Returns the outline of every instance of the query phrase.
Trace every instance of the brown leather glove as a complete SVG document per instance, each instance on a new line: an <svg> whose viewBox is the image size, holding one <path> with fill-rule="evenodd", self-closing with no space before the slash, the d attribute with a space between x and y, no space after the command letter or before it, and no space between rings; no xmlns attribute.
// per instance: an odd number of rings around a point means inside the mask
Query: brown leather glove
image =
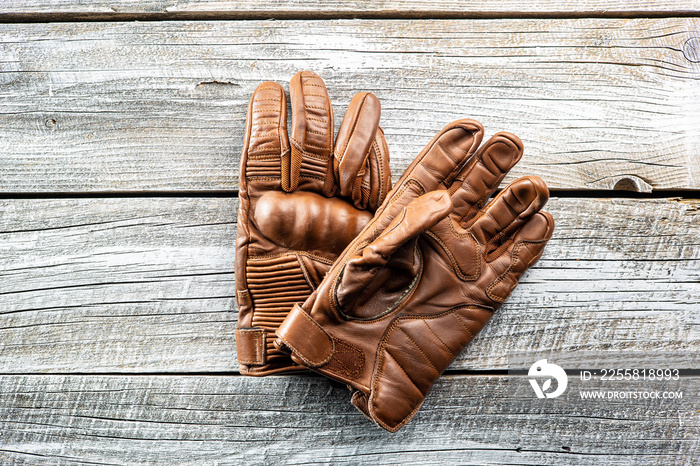
<svg viewBox="0 0 700 466"><path fill-rule="evenodd" d="M237 229L235 275L239 316L236 334L237 354L241 372L248 375L264 375L303 368L273 346L275 331L295 303L302 303L320 283L333 262L372 217L391 187L388 151L380 125L380 103L372 93L358 93L350 103L334 144L334 124L332 107L324 82L314 72L302 71L294 76L290 83L292 114L292 133L288 139L285 91L278 83L265 82L256 89L249 103L240 172L240 199Z"/></svg>
<svg viewBox="0 0 700 466"><path fill-rule="evenodd" d="M428 145L406 171L368 225L345 250L316 291L302 306L296 305L279 329L276 345L291 352L292 359L324 375L347 384L355 390L351 402L379 426L393 432L405 425L419 408L434 382L481 329L510 294L521 276L540 256L553 231L553 217L541 210L548 198L547 186L537 177L524 177L510 184L483 209L484 205L506 174L522 156L522 143L515 135L498 133L477 151L483 134L483 127L477 121L461 120L447 126Z"/></svg>

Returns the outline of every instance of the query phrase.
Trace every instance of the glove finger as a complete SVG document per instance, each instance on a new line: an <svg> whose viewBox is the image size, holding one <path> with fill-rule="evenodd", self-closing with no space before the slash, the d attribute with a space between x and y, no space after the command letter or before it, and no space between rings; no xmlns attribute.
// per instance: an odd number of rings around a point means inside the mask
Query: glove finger
<svg viewBox="0 0 700 466"><path fill-rule="evenodd" d="M464 119L453 122L442 129L424 149L403 175L400 181L410 178L416 180L422 187L425 192L430 192L441 187L446 188L450 186L459 170L465 161L469 159L476 150L481 142L483 135L483 126L474 120Z"/></svg>
<svg viewBox="0 0 700 466"><path fill-rule="evenodd" d="M369 193L368 210L375 211L382 204L392 186L389 151L385 138L383 130L379 127L377 133L369 159L369 171L370 175L369 186Z"/></svg>
<svg viewBox="0 0 700 466"><path fill-rule="evenodd" d="M527 176L519 179L511 183L500 193L493 200L471 226L471 232L481 245L485 247L487 258L503 251L503 247L513 234L544 206L548 199L549 193L545 183L537 176Z"/></svg>
<svg viewBox="0 0 700 466"><path fill-rule="evenodd" d="M334 169L339 188L340 195L348 198L352 198L357 208L365 208L361 203L360 186L370 152L377 133L381 111L379 100L373 94L365 92L356 94L347 109L339 130L334 152Z"/></svg>
<svg viewBox="0 0 700 466"><path fill-rule="evenodd" d="M483 206L497 188L510 169L521 159L523 152L523 145L519 138L513 134L502 132L495 135L488 140L466 164L457 176L449 191L453 193L452 199L454 207L453 218L458 221L465 223L472 219Z"/></svg>
<svg viewBox="0 0 700 466"><path fill-rule="evenodd" d="M540 211L531 216L527 221L513 236L512 240L504 244L507 254L496 255L494 260L489 263L489 267L493 270L493 274L498 277L487 289L488 296L493 300L499 303L504 302L518 283L523 273L531 267L541 256L547 243L551 237L554 229L554 220L548 212Z"/></svg>
<svg viewBox="0 0 700 466"><path fill-rule="evenodd" d="M394 253L411 239L431 228L450 213L452 207L449 194L442 190L428 193L417 198L406 207L401 214L394 219L381 235L349 259L342 273L342 277L336 290L336 296L341 307L346 310L355 317L366 318L378 316L374 315L364 315L366 311L360 310L356 313L353 309L359 296L368 289L374 289L381 286L382 281L401 274L397 270L393 271L389 270L382 274L378 274L380 268L388 263ZM411 271L416 262L410 259L401 261L400 267L405 270L407 275L415 276ZM411 281L413 277L407 277L407 282ZM388 306L381 306L382 310L390 307ZM407 256L413 257L412 251ZM376 295L374 301L380 300Z"/></svg>
<svg viewBox="0 0 700 466"><path fill-rule="evenodd" d="M241 160L240 179L241 190L246 192L251 189L262 191L278 190L280 186L281 166L281 159L289 154L289 145L287 131L287 108L285 92L280 84L273 82L266 82L259 85L254 92L249 103L246 124L245 142Z"/></svg>
<svg viewBox="0 0 700 466"><path fill-rule="evenodd" d="M379 207L386 197L387 193L391 190L391 173L389 161L389 152L382 128L379 126L374 141L371 147L364 170L364 176L356 178L352 198L358 208L364 209L374 212Z"/></svg>
<svg viewBox="0 0 700 466"><path fill-rule="evenodd" d="M465 161L471 157L478 147L483 136L483 126L475 120L463 119L449 124L438 133L410 165L401 177L397 184L389 194L389 198L375 214L374 226L377 231L381 231L413 200L425 193L440 189L449 187Z"/></svg>
<svg viewBox="0 0 700 466"><path fill-rule="evenodd" d="M310 71L301 71L294 76L290 83L290 95L292 111L291 153L283 160L282 171L282 186L285 191L290 192L296 190L313 191L329 196L333 194L335 186L331 163L334 130L333 111L324 81L316 74Z"/></svg>
<svg viewBox="0 0 700 466"><path fill-rule="evenodd" d="M393 254L396 250L410 239L426 231L431 228L448 215L452 208L450 197L445 191L434 191L423 195L414 200L404 209L403 214L396 217L378 238L368 245L365 249L371 251L371 256L385 260Z"/></svg>

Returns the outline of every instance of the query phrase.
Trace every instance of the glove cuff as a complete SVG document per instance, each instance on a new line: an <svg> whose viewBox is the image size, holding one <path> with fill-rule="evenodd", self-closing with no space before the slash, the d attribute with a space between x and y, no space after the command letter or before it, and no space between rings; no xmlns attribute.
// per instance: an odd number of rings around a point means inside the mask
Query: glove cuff
<svg viewBox="0 0 700 466"><path fill-rule="evenodd" d="M266 357L265 330L261 328L240 328L236 330L236 343L238 360L240 364L257 366L265 364Z"/></svg>
<svg viewBox="0 0 700 466"><path fill-rule="evenodd" d="M279 339L275 342L276 346L284 345L293 351L293 358L297 357L306 367L315 368L324 365L330 361L335 349L334 341L312 317L296 303L276 332Z"/></svg>

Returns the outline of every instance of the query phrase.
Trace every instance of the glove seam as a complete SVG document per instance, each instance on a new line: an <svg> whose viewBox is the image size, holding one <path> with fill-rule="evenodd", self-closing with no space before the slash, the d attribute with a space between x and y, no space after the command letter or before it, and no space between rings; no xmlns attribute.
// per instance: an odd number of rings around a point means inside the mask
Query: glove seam
<svg viewBox="0 0 700 466"><path fill-rule="evenodd" d="M389 309L368 319L358 318L345 313L341 308L338 302L337 295L337 289L345 271L347 263L343 266L334 281L334 284L329 291L329 297L331 308L336 314L340 318L346 321L359 322L370 324L386 318L387 315L397 312L402 308L418 287L420 281L424 270L423 254L416 242L413 247L419 256L420 268L418 272L408 287ZM372 243L366 240L362 242L367 243L365 247ZM355 253L362 248L358 247Z"/></svg>
<svg viewBox="0 0 700 466"><path fill-rule="evenodd" d="M306 267L298 254L294 254L298 262L303 275L312 291L312 292L316 290L316 287L313 282Z"/></svg>
<svg viewBox="0 0 700 466"><path fill-rule="evenodd" d="M518 283L518 281L511 287L509 293L503 297L493 292L494 288L503 281L508 274L514 267L518 259L520 250L524 244L539 244L545 241L521 241L517 243L512 254L510 264L506 271L497 278L487 289L487 295L493 300L500 303L504 302ZM535 258L534 258L525 265L528 267L534 262Z"/></svg>
<svg viewBox="0 0 700 466"><path fill-rule="evenodd" d="M319 146L305 142L304 143L304 148L302 148L302 144L297 139L290 137L290 140L297 148L303 155L310 157L315 158L319 160L324 161L328 160L331 157L312 153L305 150L305 147L311 147L317 149L326 150L330 149L327 147ZM313 120L323 122L325 123L325 121L319 119L307 118Z"/></svg>
<svg viewBox="0 0 700 466"><path fill-rule="evenodd" d="M391 324L383 336L377 351L377 357L376 368L372 378L372 389L368 401L368 408L375 423L394 433L409 422L422 405L428 395L423 395L423 399L418 404L400 423L392 427L377 418L375 412L375 395L377 391L378 376L384 374L384 370L380 368L383 356L383 351L386 347L386 342L389 335L398 324L398 320L421 320L425 322L427 317L432 319L444 316L450 314L456 314L459 310L466 309L484 309L480 307L472 305L465 305L452 308L446 311L428 316L403 316L393 320ZM460 322L467 332L469 336L473 339L474 335L466 326L462 320L461 316L457 315ZM423 393L411 378L406 374L408 378L421 393ZM395 358L392 356L404 373L405 371ZM456 357L455 352L449 351ZM439 371L437 375L442 375ZM434 383L439 377L432 382ZM472 319L475 322L480 322Z"/></svg>
<svg viewBox="0 0 700 466"><path fill-rule="evenodd" d="M447 183L449 179L450 185L453 180L453 173L454 175L458 174L460 169L461 169L461 165L456 162L459 160L455 160L449 156L450 152L446 150L440 141L440 139L435 140L435 145L439 147L442 152L447 155L447 157L454 166L454 167L446 177L442 177L439 171L437 170L438 176L433 175L438 183L438 185L441 185L447 189ZM464 150L462 154L467 154L470 150ZM444 178L442 182L439 182L440 178ZM461 157L462 160L465 157Z"/></svg>
<svg viewBox="0 0 700 466"><path fill-rule="evenodd" d="M442 129L433 139L431 144L425 147L419 156L409 165L410 173L407 171L402 175L401 180L405 179L409 181L413 180L417 182L412 176L414 172L419 166L423 166L422 162L429 153L432 148L434 147L435 143L439 141L440 137L449 131L459 128L469 132L476 133L483 132L483 128L474 128L466 124L462 121L457 124L451 124ZM480 144L480 137L479 140L475 140L470 148L464 152L467 153L471 151L475 144ZM452 175L453 171L449 174ZM425 188L421 185L424 190Z"/></svg>
<svg viewBox="0 0 700 466"><path fill-rule="evenodd" d="M426 193L425 189L421 183L414 179L408 178L397 187L393 188L397 191L392 190L389 194L391 194L389 200L385 206L381 209L381 213L379 210L375 213L375 218L378 218L377 215L380 216L401 197L408 188L413 184L417 185L419 189L419 196ZM373 229L375 228L376 221L372 223Z"/></svg>
<svg viewBox="0 0 700 466"><path fill-rule="evenodd" d="M305 316L306 320L314 325L327 337L331 344L331 349L328 356L320 362L314 362L309 359L297 349L285 338L281 335L277 334L277 337L287 346L303 361L310 367L314 368L322 366L328 363L331 359L335 351L335 342L333 338L329 336L322 326L315 321L307 312L302 309L301 311Z"/></svg>
<svg viewBox="0 0 700 466"><path fill-rule="evenodd" d="M360 348L346 341L334 337L330 337L334 343L333 348L333 353L325 365L327 371L339 374L347 378L356 378L361 374L365 364L364 354ZM345 364L341 362L338 358L335 359L336 363L341 367L340 370L333 370L332 368L328 367L333 360L333 355L337 353L336 348L343 345L345 345L361 357L357 359L361 362L356 368L352 370Z"/></svg>
<svg viewBox="0 0 700 466"><path fill-rule="evenodd" d="M331 265L335 262L330 259L310 253L304 251L290 250L285 252L277 253L273 253L261 255L252 256L248 256L248 260L256 260L271 259L288 255L304 256Z"/></svg>
<svg viewBox="0 0 700 466"><path fill-rule="evenodd" d="M252 365L265 365L265 347L263 346L261 350L258 338L254 338L255 354L256 358L259 354L260 359L248 360L241 360L237 361L241 364ZM256 335L260 334L262 336L262 340L266 340L266 333L265 329L242 329L240 328L236 330L236 333L243 334L251 334Z"/></svg>
<svg viewBox="0 0 700 466"><path fill-rule="evenodd" d="M452 350L440 337L432 328L429 324L427 320L424 320L425 324L433 335L437 338L437 339L449 352L455 359L458 355L458 352L456 355Z"/></svg>
<svg viewBox="0 0 700 466"><path fill-rule="evenodd" d="M365 102L367 98L368 93L365 93L362 98L362 102L357 106L354 116L353 120L353 125L348 134L353 135L354 130L357 126L359 119L359 115ZM336 159L339 160L339 166L343 160L346 154L347 148L350 142L351 137L348 137L340 154L335 150L333 151ZM340 175L338 172L338 177L340 180ZM345 114L344 118L348 117ZM340 157L337 156L340 155Z"/></svg>
<svg viewBox="0 0 700 466"><path fill-rule="evenodd" d="M458 277L464 281L470 281L480 277L482 270L481 251L481 246L471 232L469 236L475 245L476 246L477 270L474 275L467 275L462 271L453 254L448 247L436 234L429 230L426 233L435 241L436 241L447 255L452 265L454 270Z"/></svg>
<svg viewBox="0 0 700 466"><path fill-rule="evenodd" d="M247 176L245 177L249 180L268 181L274 181L280 179L280 177L278 176Z"/></svg>
<svg viewBox="0 0 700 466"><path fill-rule="evenodd" d="M425 398L425 394L421 401L398 425L391 426L384 421L377 417L375 407L376 406L374 400L377 389L378 375L384 373L384 370L378 370L382 359L377 359L377 372L373 375L372 391L368 403L368 409L373 419L377 424L391 432L396 432L411 419L422 405ZM386 352L399 366L402 371L421 394L423 394L422 391L408 375L400 364L387 350ZM384 337L378 351L379 357L383 359L383 352L385 341ZM390 329L395 325L396 319L390 327ZM385 336L390 332L386 331Z"/></svg>
<svg viewBox="0 0 700 466"><path fill-rule="evenodd" d="M378 191L376 203L377 206L381 205L385 197L384 190L384 174L383 165L379 156L381 151L378 143L375 138L372 145L374 149L370 151L375 160L375 162L378 168ZM371 182L370 187L371 189Z"/></svg>
<svg viewBox="0 0 700 466"><path fill-rule="evenodd" d="M436 372L439 376L440 373L433 363L427 355L414 339L402 328L398 327L401 332L405 334L407 337L413 344L428 362L429 364ZM425 323L424 319L421 321Z"/></svg>

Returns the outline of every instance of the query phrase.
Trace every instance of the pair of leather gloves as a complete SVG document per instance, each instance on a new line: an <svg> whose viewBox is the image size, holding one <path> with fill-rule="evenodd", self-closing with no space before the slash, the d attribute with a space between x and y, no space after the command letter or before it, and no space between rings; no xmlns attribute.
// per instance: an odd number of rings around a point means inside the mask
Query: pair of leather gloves
<svg viewBox="0 0 700 466"><path fill-rule="evenodd" d="M352 99L335 139L333 109L323 80L313 72L301 71L289 82L292 111L291 138L287 131L287 98L281 85L270 81L258 86L249 103L240 173L240 202L236 251L236 290L240 320L236 336L238 358L242 374L258 376L309 369L348 385L353 390L352 403L367 417L390 432L398 431L416 413L435 381L483 327L516 286L521 275L540 257L555 225L550 214L541 210L548 199L548 189L542 180L532 175L516 180L486 204L507 173L522 158L523 145L515 135L499 132L482 145L483 125L471 119L458 120L446 126L425 147L391 190L389 155L380 121L380 103L372 93L359 93Z"/></svg>

